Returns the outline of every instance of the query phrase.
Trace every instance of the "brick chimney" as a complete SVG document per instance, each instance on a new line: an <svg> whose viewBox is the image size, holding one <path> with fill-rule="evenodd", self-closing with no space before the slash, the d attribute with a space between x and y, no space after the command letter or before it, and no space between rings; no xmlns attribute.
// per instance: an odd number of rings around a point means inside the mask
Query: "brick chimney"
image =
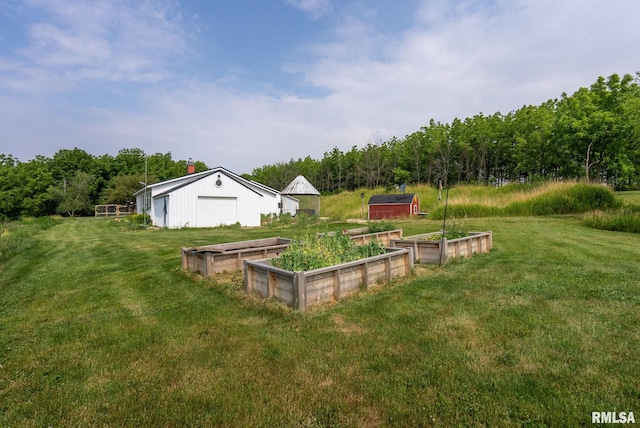
<svg viewBox="0 0 640 428"><path fill-rule="evenodd" d="M190 157L189 160L187 163L187 175L195 173L195 164Z"/></svg>

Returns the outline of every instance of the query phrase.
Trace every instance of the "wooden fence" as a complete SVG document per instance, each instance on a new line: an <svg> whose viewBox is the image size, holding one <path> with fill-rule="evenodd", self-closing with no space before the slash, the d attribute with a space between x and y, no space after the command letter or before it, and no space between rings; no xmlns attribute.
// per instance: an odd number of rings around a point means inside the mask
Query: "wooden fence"
<svg viewBox="0 0 640 428"><path fill-rule="evenodd" d="M95 217L119 217L128 216L133 214L133 210L131 206L112 204L108 204L104 205L95 205L94 209Z"/></svg>

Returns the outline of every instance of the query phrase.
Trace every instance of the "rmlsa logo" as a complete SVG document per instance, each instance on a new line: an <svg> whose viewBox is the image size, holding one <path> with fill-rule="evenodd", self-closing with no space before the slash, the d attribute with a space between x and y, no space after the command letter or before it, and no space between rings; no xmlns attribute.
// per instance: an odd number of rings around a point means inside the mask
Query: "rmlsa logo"
<svg viewBox="0 0 640 428"><path fill-rule="evenodd" d="M592 412L592 423L626 424L631 423L635 424L635 420L633 412Z"/></svg>

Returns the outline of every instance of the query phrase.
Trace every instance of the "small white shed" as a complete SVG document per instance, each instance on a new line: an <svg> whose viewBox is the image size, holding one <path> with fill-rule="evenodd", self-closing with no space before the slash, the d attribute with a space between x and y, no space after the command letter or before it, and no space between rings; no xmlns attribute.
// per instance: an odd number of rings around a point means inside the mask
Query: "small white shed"
<svg viewBox="0 0 640 428"><path fill-rule="evenodd" d="M135 193L137 213L149 213L152 224L161 227L175 228L184 227L212 227L239 223L242 226L261 226L261 214L279 214L285 212L295 213L298 207L298 199L284 195L276 190L257 182L249 180L221 167L146 186Z"/></svg>
<svg viewBox="0 0 640 428"><path fill-rule="evenodd" d="M290 197L294 197L300 202L296 210L305 212L309 215L320 215L320 193L303 175L298 175L281 193Z"/></svg>

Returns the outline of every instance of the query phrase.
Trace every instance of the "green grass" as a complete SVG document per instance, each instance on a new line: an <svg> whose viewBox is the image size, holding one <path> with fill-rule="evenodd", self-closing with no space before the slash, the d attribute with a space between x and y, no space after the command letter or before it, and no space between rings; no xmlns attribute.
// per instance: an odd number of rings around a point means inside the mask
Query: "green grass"
<svg viewBox="0 0 640 428"><path fill-rule="evenodd" d="M317 227L236 229L133 230L116 221L100 219L68 219L35 235L29 248L0 263L0 426L318 426L590 426L592 411L640 411L640 381L637 355L640 344L640 247L637 235L585 228L579 216L466 219L468 230L493 230L493 252L453 262L445 268L418 266L412 277L307 313L293 312L275 303L243 296L241 274L223 274L203 279L180 270L180 247L275 236L302 237ZM395 223L408 235L438 230L440 222L422 219ZM349 228L345 223L321 225L318 232Z"/></svg>

